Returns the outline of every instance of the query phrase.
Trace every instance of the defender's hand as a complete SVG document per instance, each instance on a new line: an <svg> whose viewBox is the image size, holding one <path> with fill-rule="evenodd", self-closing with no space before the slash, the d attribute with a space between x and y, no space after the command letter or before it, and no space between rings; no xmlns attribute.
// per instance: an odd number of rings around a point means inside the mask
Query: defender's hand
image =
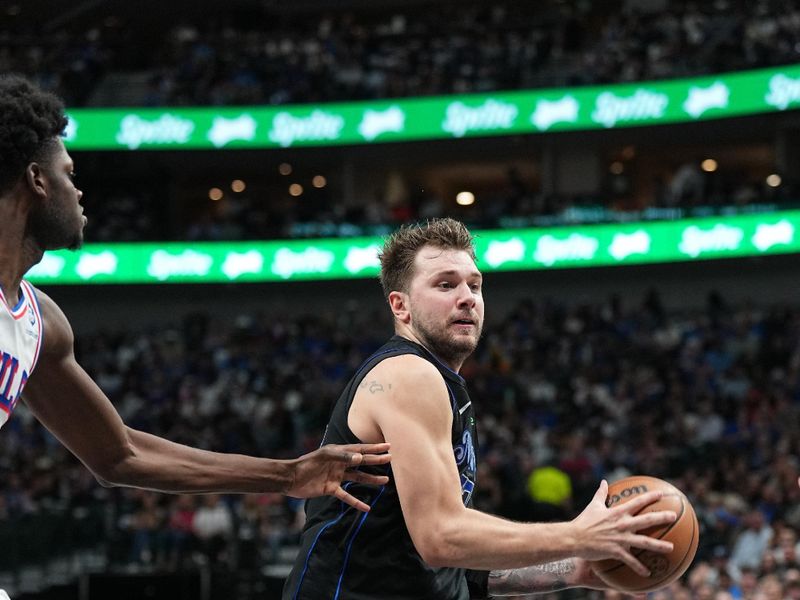
<svg viewBox="0 0 800 600"><path fill-rule="evenodd" d="M342 487L343 481L353 481L373 485L382 485L388 482L388 477L367 474L354 469L361 465L377 465L390 463L389 443L375 444L326 445L313 452L302 456L290 462L294 470L292 483L285 493L290 496L300 498L307 498L325 495L331 495L361 511L369 512L369 506L346 492Z"/></svg>

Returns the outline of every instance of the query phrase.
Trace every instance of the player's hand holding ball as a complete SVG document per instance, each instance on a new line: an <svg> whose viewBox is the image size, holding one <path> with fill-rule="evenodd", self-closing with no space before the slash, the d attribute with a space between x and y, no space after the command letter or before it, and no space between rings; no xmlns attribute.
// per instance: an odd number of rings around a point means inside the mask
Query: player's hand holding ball
<svg viewBox="0 0 800 600"><path fill-rule="evenodd" d="M649 476L633 476L617 481L609 486L606 504L612 510L626 506L637 506L629 515L639 517L664 511L673 511L677 517L671 524L663 522L636 529L637 535L672 543L672 550L666 553L655 551L646 547L632 547L629 553L649 570L647 575L634 568L630 561L610 558L591 563L595 576L614 589L631 593L649 592L668 585L680 577L687 569L695 556L699 539L699 525L693 508L684 494L666 481ZM662 493L659 499L640 507L641 500L645 495L654 491Z"/></svg>

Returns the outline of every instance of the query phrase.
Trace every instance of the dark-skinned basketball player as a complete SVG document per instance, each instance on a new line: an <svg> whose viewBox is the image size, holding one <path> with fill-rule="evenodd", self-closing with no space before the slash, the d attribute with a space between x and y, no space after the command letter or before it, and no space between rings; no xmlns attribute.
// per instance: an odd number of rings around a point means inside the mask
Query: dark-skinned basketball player
<svg viewBox="0 0 800 600"><path fill-rule="evenodd" d="M0 86L0 426L5 423L21 397L34 416L89 468L102 484L135 487L174 493L249 493L277 492L300 498L329 494L357 510L369 510L368 506L342 489L342 481L371 485L386 484L386 476L366 474L354 467L386 464L390 459L386 443L327 446L293 460L276 460L205 451L178 444L126 426L106 396L74 359L72 326L54 301L24 280L25 273L41 259L46 250L80 247L86 222L80 202L82 194L73 184L74 165L61 140L67 122L61 101L20 77L2 76Z"/></svg>

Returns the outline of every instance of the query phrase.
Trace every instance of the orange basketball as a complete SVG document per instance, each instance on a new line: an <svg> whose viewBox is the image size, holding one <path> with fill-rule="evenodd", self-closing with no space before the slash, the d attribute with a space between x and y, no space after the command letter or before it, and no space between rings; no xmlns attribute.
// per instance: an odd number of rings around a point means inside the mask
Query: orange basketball
<svg viewBox="0 0 800 600"><path fill-rule="evenodd" d="M676 521L671 524L649 528L638 532L654 538L672 542L674 547L670 553L662 554L634 548L633 555L651 571L650 577L641 577L622 562L614 559L601 560L593 563L593 569L598 577L608 585L625 592L648 592L668 585L680 577L687 569L695 556L699 539L699 526L694 509L684 494L674 486L663 480L647 476L631 476L610 484L606 505L610 507L624 503L648 491L663 491L664 495L660 500L644 508L639 514L668 510L674 511L677 515Z"/></svg>

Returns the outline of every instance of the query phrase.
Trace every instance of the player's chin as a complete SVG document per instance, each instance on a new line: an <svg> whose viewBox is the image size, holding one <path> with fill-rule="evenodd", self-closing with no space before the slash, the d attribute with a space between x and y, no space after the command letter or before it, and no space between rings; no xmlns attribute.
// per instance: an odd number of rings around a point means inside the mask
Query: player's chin
<svg viewBox="0 0 800 600"><path fill-rule="evenodd" d="M460 349L460 350L470 352L474 351L478 343L478 336L472 333L463 333L465 334L455 335L452 339L452 344Z"/></svg>
<svg viewBox="0 0 800 600"><path fill-rule="evenodd" d="M81 229L66 246L67 249L72 250L76 250L80 249L83 245L84 241L83 230Z"/></svg>

